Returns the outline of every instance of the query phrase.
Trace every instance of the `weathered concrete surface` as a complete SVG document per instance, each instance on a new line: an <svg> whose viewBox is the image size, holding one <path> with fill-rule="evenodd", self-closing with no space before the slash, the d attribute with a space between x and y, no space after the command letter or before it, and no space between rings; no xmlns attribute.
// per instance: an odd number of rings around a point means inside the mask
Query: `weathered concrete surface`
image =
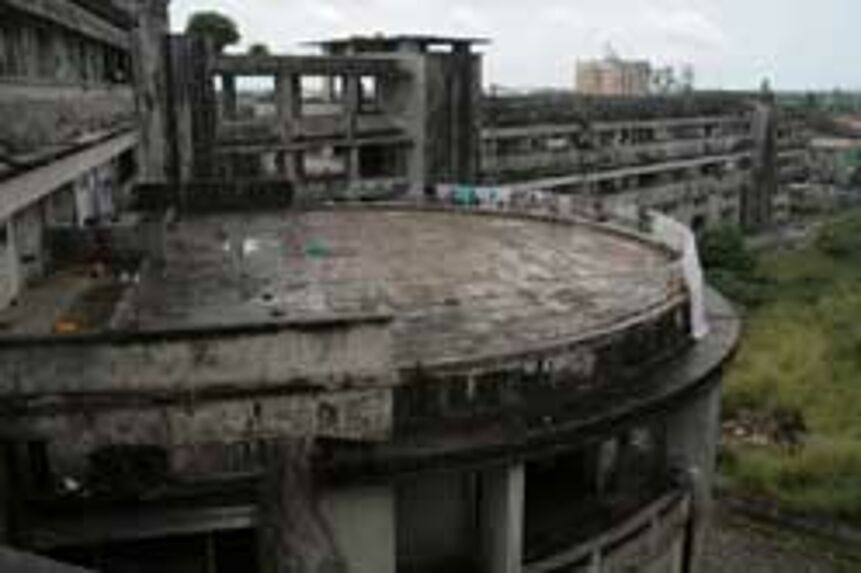
<svg viewBox="0 0 861 573"><path fill-rule="evenodd" d="M645 243L580 225L501 216L485 216L436 211L389 208L272 213L249 216L214 216L189 219L168 235L165 273L144 282L138 315L141 329L208 326L264 320L273 309L287 317L309 317L384 310L394 313L395 362L404 366L482 355L499 355L571 339L645 313L678 295L674 261L665 253Z"/></svg>
<svg viewBox="0 0 861 573"><path fill-rule="evenodd" d="M102 133L102 138L42 167L26 171L0 184L0 218L8 217L19 210L51 194L59 188L74 181L94 169L103 166L123 153L133 148L137 143L137 136L135 132L120 131L116 133Z"/></svg>
<svg viewBox="0 0 861 573"><path fill-rule="evenodd" d="M33 156L42 151L56 151L59 145L73 145L80 142L85 136L113 130L133 124L135 110L132 89L127 86L101 87L56 87L24 84L20 85L3 85L0 91L0 134L2 141L0 148L7 156L20 156L22 160L28 155Z"/></svg>
<svg viewBox="0 0 861 573"><path fill-rule="evenodd" d="M275 325L265 327L209 333L193 333L125 338L113 336L75 338L16 344L11 341L0 346L0 379L4 383L0 393L10 396L65 394L168 392L239 387L246 389L290 386L307 389L316 387L333 389L347 386L360 387L380 383L381 375L391 367L387 322L358 322L354 324L286 327Z"/></svg>

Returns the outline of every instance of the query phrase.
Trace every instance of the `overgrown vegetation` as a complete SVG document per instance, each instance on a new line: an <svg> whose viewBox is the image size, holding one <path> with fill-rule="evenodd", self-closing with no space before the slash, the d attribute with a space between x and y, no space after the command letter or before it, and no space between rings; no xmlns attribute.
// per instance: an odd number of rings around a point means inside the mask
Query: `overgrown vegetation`
<svg viewBox="0 0 861 573"><path fill-rule="evenodd" d="M861 524L861 213L853 213L825 227L813 242L796 250L775 252L749 260L742 241L721 236L711 239L716 245L703 244L703 257L715 282L747 307L745 333L742 347L728 374L725 386L725 435L723 471L732 486L751 493L769 496L793 509L826 512Z"/></svg>

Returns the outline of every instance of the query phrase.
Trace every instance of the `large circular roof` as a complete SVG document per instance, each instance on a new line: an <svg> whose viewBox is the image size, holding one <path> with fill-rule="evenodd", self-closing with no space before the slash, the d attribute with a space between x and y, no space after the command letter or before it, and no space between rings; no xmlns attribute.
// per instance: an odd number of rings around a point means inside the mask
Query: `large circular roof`
<svg viewBox="0 0 861 573"><path fill-rule="evenodd" d="M534 218L447 211L378 207L206 216L183 221L168 235L165 272L144 283L137 316L143 329L189 328L386 311L393 313L395 356L398 364L432 363L486 356L503 355L574 339L634 318L663 305L678 295L678 283L672 280L675 263L667 252L646 242L596 226Z"/></svg>

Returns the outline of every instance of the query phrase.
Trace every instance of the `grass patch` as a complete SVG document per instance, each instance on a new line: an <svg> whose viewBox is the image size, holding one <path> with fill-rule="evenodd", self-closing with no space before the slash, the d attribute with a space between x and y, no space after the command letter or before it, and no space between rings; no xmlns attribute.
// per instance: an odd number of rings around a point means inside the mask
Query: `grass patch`
<svg viewBox="0 0 861 573"><path fill-rule="evenodd" d="M861 473L861 443L854 440L813 439L796 453L791 455L781 449L769 448L742 448L725 457L723 464L731 486L776 500L789 509L799 511L825 513L856 523L861 523L857 509L861 504L861 482L858 478Z"/></svg>
<svg viewBox="0 0 861 573"><path fill-rule="evenodd" d="M769 253L756 259L754 266L739 273L719 268L742 286L728 293L730 297L753 287L756 295L740 301L747 307L746 327L741 348L727 375L724 390L725 418L759 426L747 434L762 438L754 441L729 437L726 441L722 471L731 484L746 491L769 496L795 510L827 512L861 525L861 213L853 213L825 227L815 241L801 250ZM800 419L803 434L796 448L781 447L779 417L787 412Z"/></svg>

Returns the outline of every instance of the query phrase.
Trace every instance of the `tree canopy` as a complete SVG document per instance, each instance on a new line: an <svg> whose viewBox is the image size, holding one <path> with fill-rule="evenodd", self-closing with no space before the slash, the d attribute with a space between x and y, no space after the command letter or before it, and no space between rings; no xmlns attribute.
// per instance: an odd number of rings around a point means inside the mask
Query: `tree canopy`
<svg viewBox="0 0 861 573"><path fill-rule="evenodd" d="M233 19L218 12L212 11L205 11L193 14L189 19L186 28L186 33L190 36L211 38L217 50L221 51L226 47L238 43L241 38L237 25Z"/></svg>
<svg viewBox="0 0 861 573"><path fill-rule="evenodd" d="M250 46L248 50L248 55L253 56L266 56L270 55L270 49L266 44L262 43L255 43Z"/></svg>

